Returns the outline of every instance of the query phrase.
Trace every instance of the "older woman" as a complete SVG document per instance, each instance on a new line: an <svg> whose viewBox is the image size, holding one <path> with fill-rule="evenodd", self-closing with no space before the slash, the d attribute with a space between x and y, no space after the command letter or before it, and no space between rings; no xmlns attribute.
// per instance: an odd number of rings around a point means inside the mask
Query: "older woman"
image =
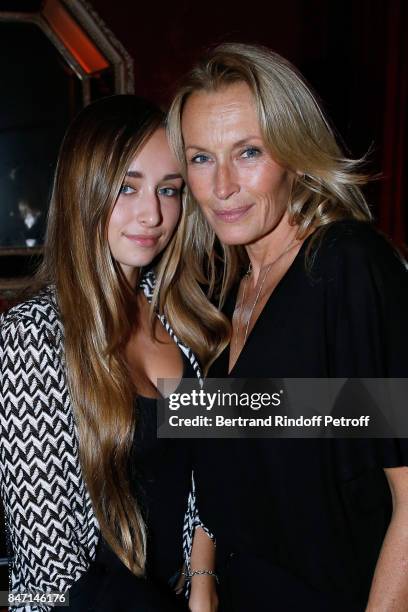
<svg viewBox="0 0 408 612"><path fill-rule="evenodd" d="M230 345L215 362L209 375L241 377L407 377L406 349L408 344L408 273L392 249L370 226L371 214L359 187L365 180L356 170L357 164L344 156L322 111L306 83L286 60L264 48L228 43L216 48L190 72L175 99L169 117L169 134L174 147L185 168L193 207L189 220L193 229L185 248L194 251L209 272L210 287L216 286L216 253L225 253L220 297L233 324ZM297 610L329 611L408 610L408 581L406 570L408 544L408 450L403 441L385 440L297 439L202 441L196 461L200 515L216 535L223 604L232 611ZM222 246L214 248L217 236Z"/></svg>

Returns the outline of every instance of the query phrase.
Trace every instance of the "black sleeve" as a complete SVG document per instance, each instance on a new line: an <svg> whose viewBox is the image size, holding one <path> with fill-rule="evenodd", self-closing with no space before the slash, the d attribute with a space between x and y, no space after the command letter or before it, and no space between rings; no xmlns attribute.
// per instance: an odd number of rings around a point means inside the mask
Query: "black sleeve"
<svg viewBox="0 0 408 612"><path fill-rule="evenodd" d="M329 353L331 357L330 374L336 377L408 377L408 271L399 257L386 240L365 224L356 224L352 231L344 231L329 242L322 256L327 256L328 279L327 283L328 299L328 325Z"/></svg>
<svg viewBox="0 0 408 612"><path fill-rule="evenodd" d="M322 254L326 259L328 304L327 311L327 324L330 361L330 376L352 378L396 378L408 380L408 271L401 258L385 239L374 231L369 225L349 223L337 230L336 235L328 240ZM336 440L336 449L344 478L350 478L361 470L379 467L393 467L408 465L408 439L396 437L346 441Z"/></svg>

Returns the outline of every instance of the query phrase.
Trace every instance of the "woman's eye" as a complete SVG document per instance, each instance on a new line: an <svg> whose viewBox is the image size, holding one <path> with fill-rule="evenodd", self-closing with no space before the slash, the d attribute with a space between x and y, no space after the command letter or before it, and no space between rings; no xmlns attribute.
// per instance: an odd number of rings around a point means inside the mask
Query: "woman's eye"
<svg viewBox="0 0 408 612"><path fill-rule="evenodd" d="M120 189L120 194L128 195L133 193L136 191L135 188L131 187L130 185L124 184L123 184Z"/></svg>
<svg viewBox="0 0 408 612"><path fill-rule="evenodd" d="M203 154L198 154L191 158L191 163L194 164L202 164L209 160L209 157Z"/></svg>
<svg viewBox="0 0 408 612"><path fill-rule="evenodd" d="M246 159L252 159L259 156L261 153L260 149L259 149L255 147L248 147L250 148L246 148L241 154L241 158L242 157Z"/></svg>
<svg viewBox="0 0 408 612"><path fill-rule="evenodd" d="M173 187L163 187L158 190L158 192L160 196L169 197L177 197L181 191L177 188Z"/></svg>

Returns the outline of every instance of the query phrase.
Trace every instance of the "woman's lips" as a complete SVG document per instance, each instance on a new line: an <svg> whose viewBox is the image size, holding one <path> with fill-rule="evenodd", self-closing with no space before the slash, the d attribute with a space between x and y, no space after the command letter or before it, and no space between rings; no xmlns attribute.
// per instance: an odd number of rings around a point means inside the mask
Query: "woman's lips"
<svg viewBox="0 0 408 612"><path fill-rule="evenodd" d="M133 242L142 247L152 247L157 245L159 238L158 236L151 236L139 235L125 234L126 238Z"/></svg>
<svg viewBox="0 0 408 612"><path fill-rule="evenodd" d="M230 209L218 210L214 210L214 213L217 218L223 221L228 223L232 223L238 221L248 212L251 207L252 209L253 203L248 205L234 208Z"/></svg>

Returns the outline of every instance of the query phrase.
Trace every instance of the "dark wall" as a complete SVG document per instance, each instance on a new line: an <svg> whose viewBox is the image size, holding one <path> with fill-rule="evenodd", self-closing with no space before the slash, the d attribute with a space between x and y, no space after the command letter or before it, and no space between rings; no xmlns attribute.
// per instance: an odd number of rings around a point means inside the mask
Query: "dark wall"
<svg viewBox="0 0 408 612"><path fill-rule="evenodd" d="M239 4L230 0L208 0L202 3L185 0L177 2L141 2L122 0L93 0L93 6L135 59L136 92L163 103L168 101L178 79L207 46L223 41L240 41L264 44L285 56L297 65L319 93L332 119L354 156L363 156L371 147L370 168L373 172L386 172L388 176L370 187L367 194L383 229L400 241L407 238L406 203L407 188L404 167L407 156L407 124L406 120L408 68L408 5L404 0L308 0L261 0Z"/></svg>

